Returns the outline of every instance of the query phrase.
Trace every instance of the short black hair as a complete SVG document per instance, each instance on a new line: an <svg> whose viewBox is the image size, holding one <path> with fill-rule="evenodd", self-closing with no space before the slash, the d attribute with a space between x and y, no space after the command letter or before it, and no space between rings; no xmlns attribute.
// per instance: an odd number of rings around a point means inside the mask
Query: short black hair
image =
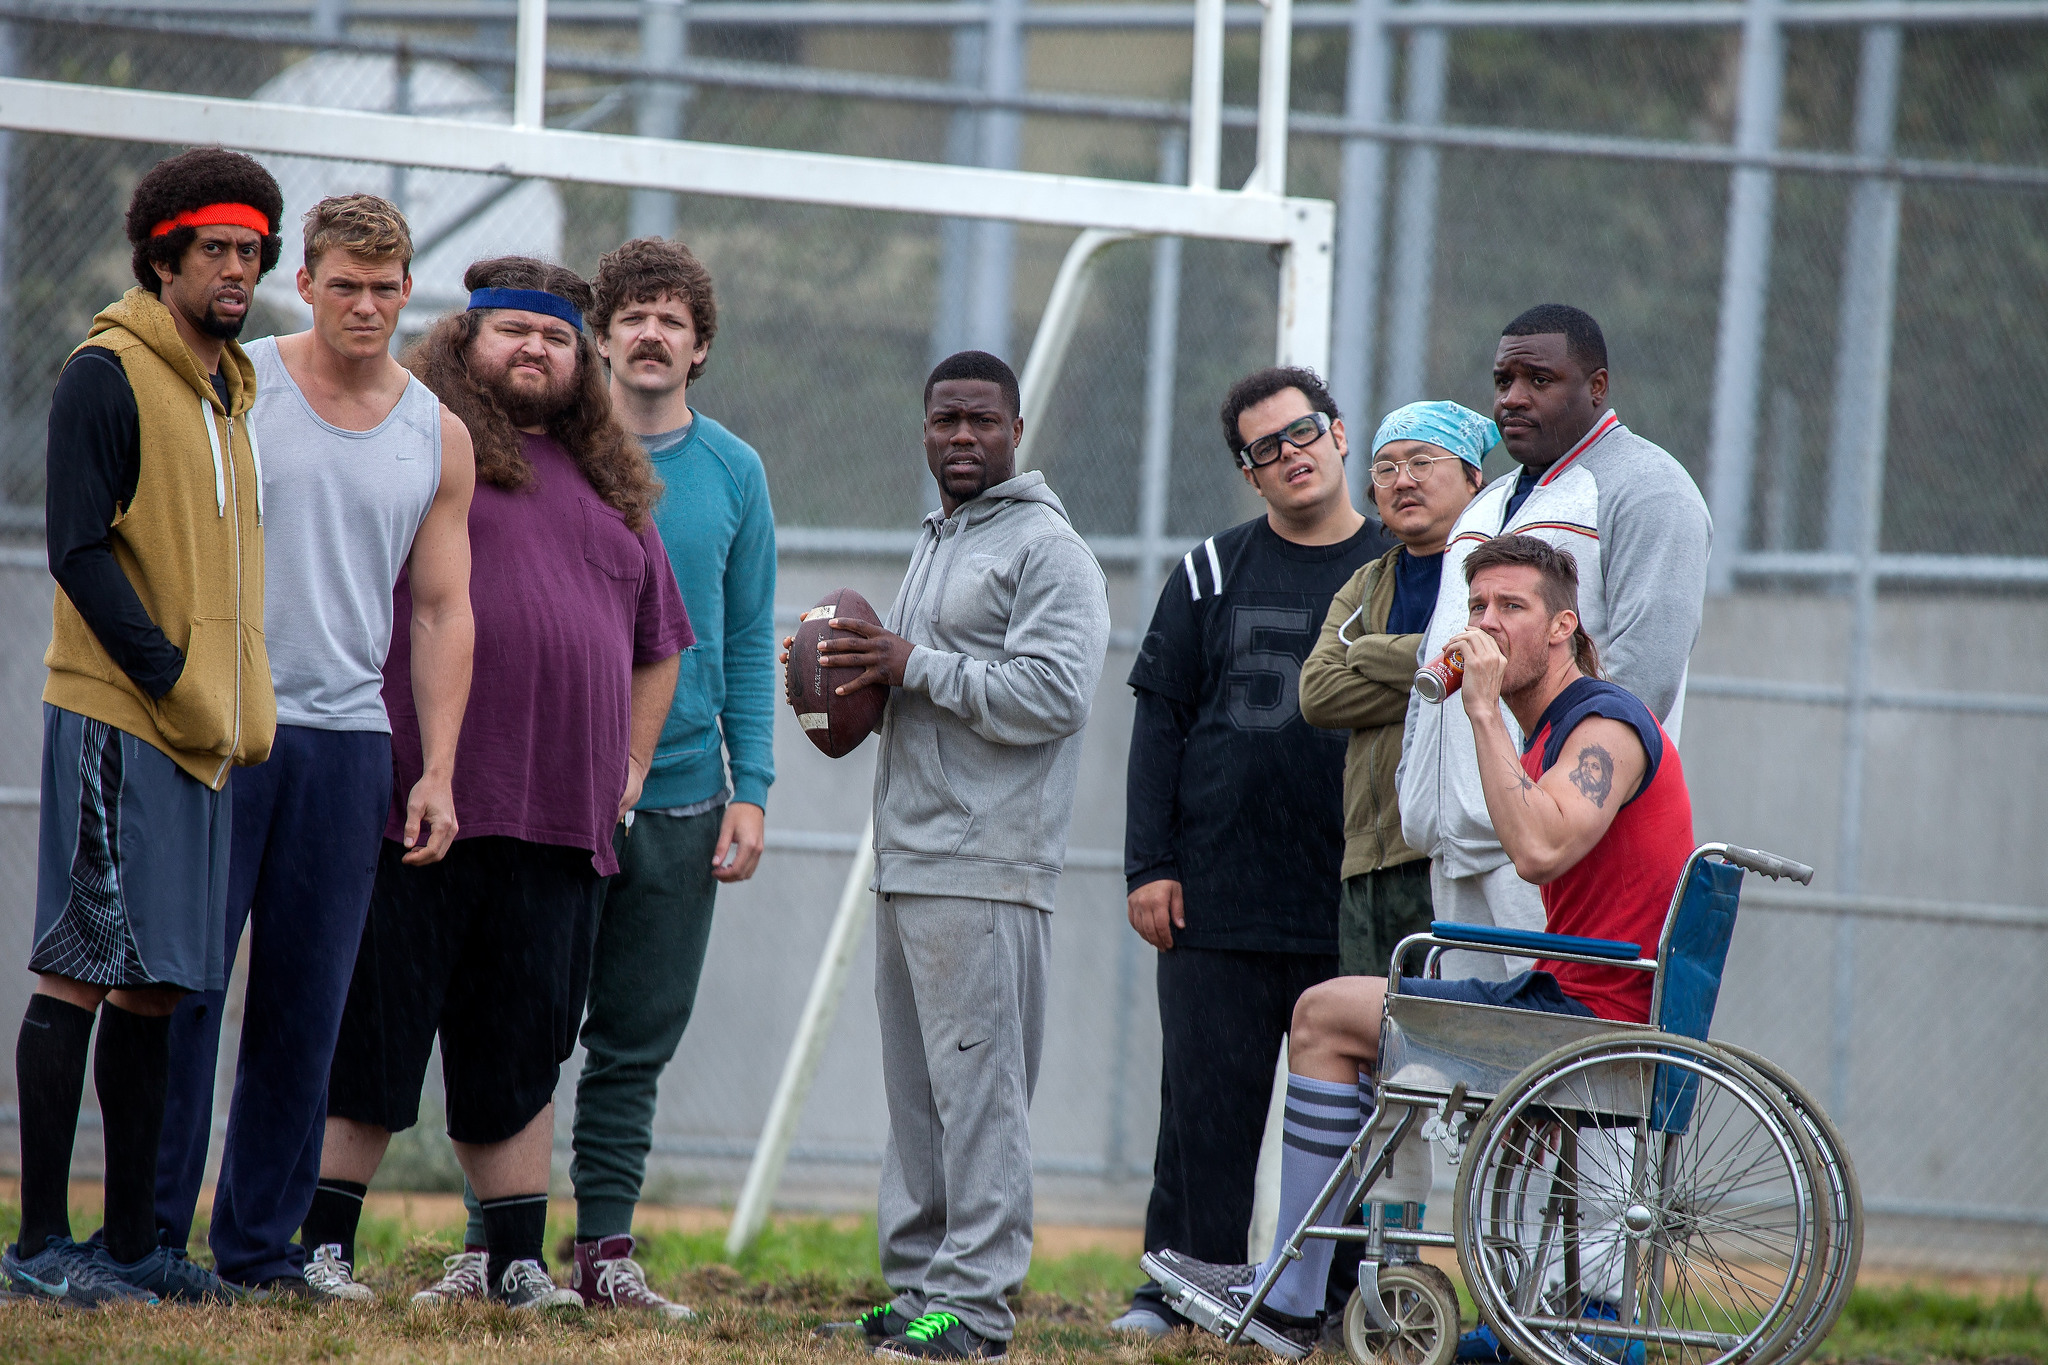
<svg viewBox="0 0 2048 1365"><path fill-rule="evenodd" d="M997 384L1013 418L1021 415L1021 393L1018 379L1009 365L997 356L980 350L967 350L948 356L932 369L924 386L923 401L929 407L933 390L938 383L950 380L980 380Z"/></svg>
<svg viewBox="0 0 2048 1365"><path fill-rule="evenodd" d="M1297 389L1304 395L1313 410L1325 413L1332 421L1341 420L1341 413L1322 379L1314 370L1303 367L1275 366L1257 370L1237 381L1228 392L1220 411L1226 447L1234 457L1244 444L1239 427L1239 418L1245 410L1289 388Z"/></svg>
<svg viewBox="0 0 2048 1365"><path fill-rule="evenodd" d="M1502 331L1503 337L1561 334L1566 337L1568 354L1582 367L1588 376L1607 367L1608 359L1604 335L1597 321L1584 311L1568 305L1551 303L1534 306L1515 318Z"/></svg>
<svg viewBox="0 0 2048 1365"><path fill-rule="evenodd" d="M266 216L270 229L261 242L259 277L275 268L281 255L283 199L277 182L261 164L246 155L213 146L196 148L159 162L137 183L126 212L125 233L132 247L131 269L137 281L152 294L161 294L161 282L153 267L159 263L174 271L197 236L196 226L180 226L161 236L150 235L156 224L190 210L219 203L244 203Z"/></svg>

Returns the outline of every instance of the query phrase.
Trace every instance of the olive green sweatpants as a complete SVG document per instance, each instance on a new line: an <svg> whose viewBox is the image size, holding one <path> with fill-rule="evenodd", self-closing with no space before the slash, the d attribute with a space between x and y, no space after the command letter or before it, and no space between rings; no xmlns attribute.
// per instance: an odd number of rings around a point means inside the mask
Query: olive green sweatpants
<svg viewBox="0 0 2048 1365"><path fill-rule="evenodd" d="M617 845L621 871L610 880L598 925L586 1011L579 1037L586 1055L577 1088L570 1173L577 1200L577 1238L595 1238L630 1232L651 1145L659 1079L677 1049L691 1015L710 934L716 886L710 863L725 810L722 806L696 816L677 817L642 811ZM468 1244L482 1245L482 1228L473 1193L464 1188L471 1215Z"/></svg>

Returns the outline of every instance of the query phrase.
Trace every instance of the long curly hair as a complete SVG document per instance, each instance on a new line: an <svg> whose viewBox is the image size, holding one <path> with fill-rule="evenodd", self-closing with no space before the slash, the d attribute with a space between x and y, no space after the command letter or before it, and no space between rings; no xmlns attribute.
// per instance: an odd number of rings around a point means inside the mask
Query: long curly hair
<svg viewBox="0 0 2048 1365"><path fill-rule="evenodd" d="M663 489L641 444L616 422L600 360L586 334L577 333L577 371L571 399L545 420L545 432L566 449L592 487L638 533ZM518 430L482 380L470 373L471 352L487 310L455 312L444 317L400 359L466 426L474 444L477 478L494 486L514 491L532 482L533 470L521 447ZM541 290L566 299L587 315L592 303L589 285L566 268L530 258L502 257L473 263L464 274L465 289L498 288Z"/></svg>
<svg viewBox="0 0 2048 1365"><path fill-rule="evenodd" d="M176 272L186 251L197 238L197 227L182 225L159 237L149 235L156 224L181 213L209 205L232 202L247 204L266 216L271 230L261 241L259 277L272 271L281 256L283 199L276 181L262 165L245 155L214 146L196 148L158 162L136 185L125 216L125 234L132 247L131 269L136 280L151 293L161 295L161 281L153 266L159 263Z"/></svg>

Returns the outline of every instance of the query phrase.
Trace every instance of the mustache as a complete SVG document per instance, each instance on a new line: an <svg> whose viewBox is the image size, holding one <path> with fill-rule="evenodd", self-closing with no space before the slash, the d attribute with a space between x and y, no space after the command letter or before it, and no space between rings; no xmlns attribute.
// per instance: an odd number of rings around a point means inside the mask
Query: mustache
<svg viewBox="0 0 2048 1365"><path fill-rule="evenodd" d="M673 361L673 355L669 348L661 342L651 339L645 339L636 343L629 352L626 358L628 363L643 359L663 361Z"/></svg>

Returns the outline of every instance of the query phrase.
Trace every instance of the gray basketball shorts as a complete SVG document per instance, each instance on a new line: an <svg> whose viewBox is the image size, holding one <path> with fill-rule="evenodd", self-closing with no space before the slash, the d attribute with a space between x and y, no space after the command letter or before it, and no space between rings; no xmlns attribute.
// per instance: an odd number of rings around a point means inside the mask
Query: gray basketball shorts
<svg viewBox="0 0 2048 1365"><path fill-rule="evenodd" d="M45 703L36 918L29 970L105 987L173 986L195 991L225 989L227 971L225 935L232 804L226 787L216 793L181 770L157 748L107 724Z"/></svg>

